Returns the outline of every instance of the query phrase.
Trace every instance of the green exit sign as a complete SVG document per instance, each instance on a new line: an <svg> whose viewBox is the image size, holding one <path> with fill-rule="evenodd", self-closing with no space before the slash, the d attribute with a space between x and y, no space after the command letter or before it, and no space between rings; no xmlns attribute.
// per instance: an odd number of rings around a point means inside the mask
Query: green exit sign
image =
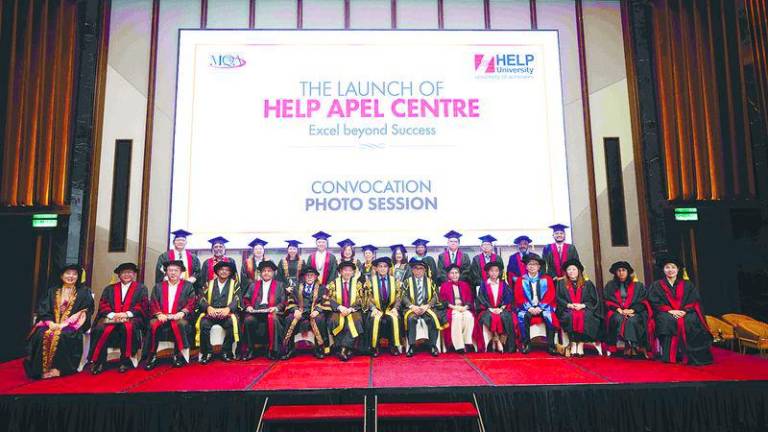
<svg viewBox="0 0 768 432"><path fill-rule="evenodd" d="M57 227L58 223L58 214L34 214L32 217L32 228L53 228Z"/></svg>
<svg viewBox="0 0 768 432"><path fill-rule="evenodd" d="M675 221L698 221L698 208L675 208L674 211Z"/></svg>

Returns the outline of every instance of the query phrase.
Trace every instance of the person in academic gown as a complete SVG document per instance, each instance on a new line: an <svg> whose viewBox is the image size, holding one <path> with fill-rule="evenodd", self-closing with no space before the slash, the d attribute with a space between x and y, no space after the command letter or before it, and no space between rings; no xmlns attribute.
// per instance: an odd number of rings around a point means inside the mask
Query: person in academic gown
<svg viewBox="0 0 768 432"><path fill-rule="evenodd" d="M514 284L518 278L526 274L527 271L524 259L528 252L532 242L531 238L525 235L521 235L514 239L514 243L519 250L509 257L507 268L507 281L512 287Z"/></svg>
<svg viewBox="0 0 768 432"><path fill-rule="evenodd" d="M186 364L181 354L182 350L190 347L192 341L189 340L191 333L190 322L192 318L197 301L196 290L190 281L182 280L180 275L187 270L183 261L178 260L168 262L163 266L167 279L155 284L150 297L150 308L149 335L147 339L147 361L144 368L150 370L157 366L158 362L157 354L158 342L163 341L174 341L174 352L172 363L174 367L180 367Z"/></svg>
<svg viewBox="0 0 768 432"><path fill-rule="evenodd" d="M561 224L555 224L548 227L553 230L553 235L554 243L548 244L543 248L542 257L545 262L545 273L555 280L560 280L565 278L565 272L563 265L566 261L573 260L579 260L579 255L575 245L566 243L566 235L565 230L569 226Z"/></svg>
<svg viewBox="0 0 768 432"><path fill-rule="evenodd" d="M499 352L516 352L516 334L514 318L510 310L514 303L514 294L512 289L500 276L502 272L502 264L497 261L489 261L484 266L483 272L488 277L480 283L477 294L478 323L490 332L492 336L489 347L482 346L480 350L495 350ZM485 345L484 337L478 333L480 345Z"/></svg>
<svg viewBox="0 0 768 432"><path fill-rule="evenodd" d="M200 364L208 364L212 359L213 351L210 339L211 328L215 325L219 325L223 330L225 335L221 351L223 361L228 362L233 360L232 346L240 341L240 326L238 318L241 308L241 287L236 275L236 270L233 262L219 260L213 268L217 277L207 283L199 299L198 306L200 313L196 323L196 344L200 347L201 357Z"/></svg>
<svg viewBox="0 0 768 432"><path fill-rule="evenodd" d="M66 265L59 274L60 282L52 286L39 301L36 312L36 320L28 338L27 355L22 363L27 376L34 379L45 379L72 374L77 371L82 355L84 333L89 329L94 308L93 294L90 288L82 283L83 269L78 265Z"/></svg>
<svg viewBox="0 0 768 432"><path fill-rule="evenodd" d="M334 338L334 345L339 347L338 356L343 361L348 361L352 356L353 350L362 348L360 340L364 330L364 326L361 312L364 308L365 297L363 284L354 278L355 270L355 263L350 260L339 263L340 275L328 284L328 295L332 313L329 322L329 326Z"/></svg>
<svg viewBox="0 0 768 432"><path fill-rule="evenodd" d="M616 353L618 341L624 343L624 357L630 357L645 356L651 359L655 342L654 330L655 324L653 317L654 312L648 300L648 291L641 281L636 280L632 266L627 261L619 261L612 264L609 270L614 276L604 287L603 298L605 306L605 330L604 340L609 353Z"/></svg>
<svg viewBox="0 0 768 432"><path fill-rule="evenodd" d="M251 253L243 262L240 275L240 279L241 289L244 290L257 280L260 280L260 275L258 269L259 264L263 261L267 259L265 252L265 246L269 243L259 238L255 238L248 244L252 249Z"/></svg>
<svg viewBox="0 0 768 432"><path fill-rule="evenodd" d="M344 261L350 261L354 262L356 266L355 277L357 280L361 275L362 264L361 261L355 258L355 253L354 246L356 245L351 239L347 238L337 243L340 249L340 253L339 262ZM336 276L339 274L338 269Z"/></svg>
<svg viewBox="0 0 768 432"><path fill-rule="evenodd" d="M368 282L370 283L371 278L375 271L373 264L373 262L376 258L376 251L379 249L374 246L369 244L361 247L363 252L363 256L364 260L361 264L362 266L359 270L360 275L362 283Z"/></svg>
<svg viewBox="0 0 768 432"><path fill-rule="evenodd" d="M199 288L198 293L212 280L216 278L215 265L219 262L227 262L231 263L234 270L233 276L236 278L238 277L236 264L233 258L226 256L226 244L229 241L223 237L219 236L208 240L211 245L211 249L213 256L203 261L202 265L201 276L199 282Z"/></svg>
<svg viewBox="0 0 768 432"><path fill-rule="evenodd" d="M526 274L516 281L514 291L514 310L517 320L517 324L521 345L521 353L526 354L531 350L530 335L530 327L534 324L542 323L546 326L547 350L552 356L556 354L554 337L556 331L560 326L555 312L556 308L556 287L551 277L545 274L541 274L541 270L545 264L543 259L537 255L532 253L525 256L526 268Z"/></svg>
<svg viewBox="0 0 768 432"><path fill-rule="evenodd" d="M665 275L662 279L653 283L650 289L649 300L655 311L656 334L661 345L661 357L663 361L672 363L685 362L690 365L707 365L713 362L711 347L713 339L702 310L700 294L695 285L680 274L684 264L674 257L665 257L659 261Z"/></svg>
<svg viewBox="0 0 768 432"><path fill-rule="evenodd" d="M287 288L298 286L301 283L302 271L305 266L304 262L299 254L299 246L302 242L295 240L286 240L287 245L287 251L286 256L280 259L276 275L276 279L282 283Z"/></svg>
<svg viewBox="0 0 768 432"><path fill-rule="evenodd" d="M467 347L472 346L476 328L475 306L472 293L472 289L467 282L459 280L461 269L455 264L450 264L447 273L448 279L440 285L439 300L443 306L443 314L451 332L443 332L443 337L446 347L453 347L457 352L462 353L466 351Z"/></svg>
<svg viewBox="0 0 768 432"><path fill-rule="evenodd" d="M191 233L185 230L181 229L172 232L173 238L173 248L163 253L158 257L155 274L155 283L159 283L166 279L164 264L171 261L183 261L186 270L181 275L180 279L189 281L197 288L199 278L200 280L201 264L197 256L186 250L187 238Z"/></svg>
<svg viewBox="0 0 768 432"><path fill-rule="evenodd" d="M471 258L459 249L461 233L451 230L443 236L447 239L447 248L441 254L437 256L437 272L438 270L437 283L441 283L447 280L447 268L452 264L458 265L461 270L461 274L460 279L472 284L470 272Z"/></svg>
<svg viewBox="0 0 768 432"><path fill-rule="evenodd" d="M316 358L321 359L330 351L328 336L327 316L330 311L326 288L316 282L319 272L314 268L307 266L301 269L300 281L298 285L287 288L287 305L285 312L283 325L287 329L282 341L284 354L283 359L289 359L294 353L295 346L294 337L297 333L313 332L315 348L314 353Z"/></svg>
<svg viewBox="0 0 768 432"><path fill-rule="evenodd" d="M479 238L481 241L481 253L473 257L470 267L470 280L471 286L476 287L488 279L485 269L486 264L493 262L497 263L502 272L499 278L502 279L504 265L501 256L494 253L494 242L498 240L490 235L485 235Z"/></svg>
<svg viewBox="0 0 768 432"><path fill-rule="evenodd" d="M133 367L131 357L135 355L141 346L147 323L150 317L148 291L144 284L137 281L138 267L133 263L122 263L114 271L119 280L114 284L109 285L102 291L95 323L91 331L90 359L92 363L91 371L94 375L102 372L106 363L108 347L118 347L121 352L119 371L124 372Z"/></svg>
<svg viewBox="0 0 768 432"><path fill-rule="evenodd" d="M286 292L283 284L274 278L277 267L271 260L262 261L258 269L261 274L261 280L252 283L243 297L245 338L247 346L247 353L242 360L250 360L255 357L254 349L256 344L266 345L267 359L276 360L281 356L282 343L284 332L282 317L286 304Z"/></svg>
<svg viewBox="0 0 768 432"><path fill-rule="evenodd" d="M429 345L432 356L438 356L437 340L439 331L448 327L444 315L441 320L437 306L439 302L439 296L436 288L431 279L426 276L426 264L420 260L412 259L408 262L411 267L411 275L403 281L402 290L402 299L403 319L407 333L409 346L406 354L409 358L413 356L416 342L417 326L420 320L425 324L428 330Z"/></svg>
<svg viewBox="0 0 768 432"><path fill-rule="evenodd" d="M557 307L556 311L562 330L568 334L569 345L565 352L566 356L584 357L583 342L594 342L598 340L602 323L602 303L596 288L592 282L584 278L584 266L577 260L570 260L563 264L565 271L566 278L557 282Z"/></svg>
<svg viewBox="0 0 768 432"><path fill-rule="evenodd" d="M402 323L399 312L401 299L400 294L400 285L395 278L389 271L391 264L391 259L387 257L380 257L373 262L376 272L369 281L364 283L366 289L370 291L368 296L369 304L368 308L369 312L366 317L366 335L370 337L370 350L373 357L379 357L379 347L381 339L387 337L391 354L397 356L401 353L401 337L403 333Z"/></svg>
<svg viewBox="0 0 768 432"><path fill-rule="evenodd" d="M328 238L332 236L322 231L319 231L311 236L316 239L316 251L308 256L305 265L315 268L320 274L317 281L322 285L326 285L336 277L338 263L336 257L327 249L328 245Z"/></svg>
<svg viewBox="0 0 768 432"><path fill-rule="evenodd" d="M394 276L398 284L402 284L403 280L410 277L410 273L411 267L409 266L407 252L405 246L401 244L390 245L391 253L391 261L390 274Z"/></svg>
<svg viewBox="0 0 768 432"><path fill-rule="evenodd" d="M427 245L430 241L420 238L413 241L412 244L415 249L415 253L413 258L424 261L427 266L427 276L437 285L439 284L438 279L438 274L437 265L435 259L427 254Z"/></svg>

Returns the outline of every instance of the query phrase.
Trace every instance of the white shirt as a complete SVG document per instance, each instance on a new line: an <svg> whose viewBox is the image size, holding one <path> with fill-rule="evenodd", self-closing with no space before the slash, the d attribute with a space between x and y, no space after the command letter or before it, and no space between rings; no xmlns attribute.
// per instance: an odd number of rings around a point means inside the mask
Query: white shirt
<svg viewBox="0 0 768 432"><path fill-rule="evenodd" d="M532 299L532 303L534 306L538 306L539 302L537 286L531 280L531 289L533 298ZM539 284L541 279L537 279L537 284Z"/></svg>
<svg viewBox="0 0 768 432"><path fill-rule="evenodd" d="M499 291L500 285L498 279L495 284L490 281L490 279L489 278L487 282L490 287L491 287L491 291L493 299L493 304L497 304L498 299L499 295Z"/></svg>
<svg viewBox="0 0 768 432"><path fill-rule="evenodd" d="M174 285L169 282L168 285L168 297L167 301L168 309L167 313L169 314L174 313L173 310L173 299L175 298L178 287L178 283Z"/></svg>
<svg viewBox="0 0 768 432"><path fill-rule="evenodd" d="M222 284L218 278L216 280L216 286L218 291L216 292L218 296L223 291L226 285L227 281L226 281L223 283Z"/></svg>
<svg viewBox="0 0 768 432"><path fill-rule="evenodd" d="M123 304L126 300L126 296L128 292L132 283L124 284L121 281L121 298ZM108 319L113 319L115 315L115 312L110 312L107 316ZM133 318L133 313L130 311L127 312L127 315L131 318Z"/></svg>
<svg viewBox="0 0 768 432"><path fill-rule="evenodd" d="M268 281L264 281L262 284L262 295L261 302L258 304L268 304L268 299L269 291L271 286L272 280Z"/></svg>
<svg viewBox="0 0 768 432"><path fill-rule="evenodd" d="M450 251L450 257L451 263L454 263L456 260L456 256L457 252Z"/></svg>
<svg viewBox="0 0 768 432"><path fill-rule="evenodd" d="M319 252L321 251L316 251L315 254L315 258L317 270L322 274L322 272L324 268L327 251Z"/></svg>

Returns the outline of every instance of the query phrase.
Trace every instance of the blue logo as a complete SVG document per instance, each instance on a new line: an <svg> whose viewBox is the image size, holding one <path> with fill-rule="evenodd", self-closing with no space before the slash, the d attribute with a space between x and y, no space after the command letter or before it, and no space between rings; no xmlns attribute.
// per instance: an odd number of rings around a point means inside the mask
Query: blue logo
<svg viewBox="0 0 768 432"><path fill-rule="evenodd" d="M224 53L220 54L211 54L209 57L209 67L224 69L240 68L246 65L246 61L240 54L228 53Z"/></svg>

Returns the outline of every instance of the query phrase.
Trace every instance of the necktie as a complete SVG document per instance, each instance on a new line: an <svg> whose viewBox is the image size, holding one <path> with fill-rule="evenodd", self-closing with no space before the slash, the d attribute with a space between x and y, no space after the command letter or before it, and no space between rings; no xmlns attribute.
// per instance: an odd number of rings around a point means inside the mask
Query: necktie
<svg viewBox="0 0 768 432"><path fill-rule="evenodd" d="M423 302L423 284L421 280L420 279L417 283L417 287L416 300L418 304L422 304Z"/></svg>
<svg viewBox="0 0 768 432"><path fill-rule="evenodd" d="M455 263L456 259L456 256L455 252L452 252L451 255L451 263Z"/></svg>
<svg viewBox="0 0 768 432"><path fill-rule="evenodd" d="M381 279L381 283L383 295L383 300L385 300L389 298L387 284L387 279L385 278L383 279Z"/></svg>
<svg viewBox="0 0 768 432"><path fill-rule="evenodd" d="M343 298L343 303L345 307L349 307L349 289L348 282L344 282L343 285L343 290L342 294Z"/></svg>

